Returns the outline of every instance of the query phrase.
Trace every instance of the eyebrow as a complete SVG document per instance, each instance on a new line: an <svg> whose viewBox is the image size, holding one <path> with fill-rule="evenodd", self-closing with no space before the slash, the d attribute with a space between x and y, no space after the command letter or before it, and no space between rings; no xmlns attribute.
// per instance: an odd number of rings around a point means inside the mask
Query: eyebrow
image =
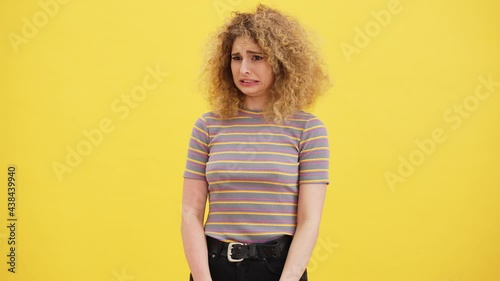
<svg viewBox="0 0 500 281"><path fill-rule="evenodd" d="M250 54L262 54L262 52L257 51L247 50L247 53ZM232 53L231 55L240 55L240 53L238 52L234 52L236 53Z"/></svg>

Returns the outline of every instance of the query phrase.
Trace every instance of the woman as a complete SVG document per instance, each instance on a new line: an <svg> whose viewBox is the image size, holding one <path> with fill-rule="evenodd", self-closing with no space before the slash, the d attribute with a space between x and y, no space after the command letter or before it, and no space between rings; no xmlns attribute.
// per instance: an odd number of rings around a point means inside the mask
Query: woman
<svg viewBox="0 0 500 281"><path fill-rule="evenodd" d="M271 8L259 4L255 13L237 13L219 32L205 70L208 79L209 99L212 111L204 114L197 120L192 131L184 177L181 230L186 258L191 271L190 280L201 281L267 281L290 281L307 280L306 267L317 239L328 177L329 150L326 128L319 119L303 110L312 104L329 82L318 54L308 40L306 32L296 21ZM209 211L205 226L203 223L207 198L209 199Z"/></svg>

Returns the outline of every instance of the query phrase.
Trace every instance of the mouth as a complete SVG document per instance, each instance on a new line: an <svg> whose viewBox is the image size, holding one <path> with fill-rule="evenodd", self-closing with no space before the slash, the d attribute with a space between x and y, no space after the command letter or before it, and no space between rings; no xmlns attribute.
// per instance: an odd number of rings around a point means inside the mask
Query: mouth
<svg viewBox="0 0 500 281"><path fill-rule="evenodd" d="M239 81L242 86L252 86L256 85L260 82L259 80L247 79L243 79L239 80Z"/></svg>

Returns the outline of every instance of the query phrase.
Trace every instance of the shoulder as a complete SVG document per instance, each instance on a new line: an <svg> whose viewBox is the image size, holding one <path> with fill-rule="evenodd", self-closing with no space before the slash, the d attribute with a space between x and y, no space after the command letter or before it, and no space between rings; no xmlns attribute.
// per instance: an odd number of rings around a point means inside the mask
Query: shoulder
<svg viewBox="0 0 500 281"><path fill-rule="evenodd" d="M212 111L209 111L202 114L197 118L196 123L210 123L210 120L217 119L218 119L218 115Z"/></svg>
<svg viewBox="0 0 500 281"><path fill-rule="evenodd" d="M220 117L214 112L212 111L208 111L204 113L199 117L205 119L211 119Z"/></svg>
<svg viewBox="0 0 500 281"><path fill-rule="evenodd" d="M301 110L295 113L294 113L290 119L291 122L299 122L303 124L303 128L305 129L317 126L323 126L324 128L324 123L315 114Z"/></svg>
<svg viewBox="0 0 500 281"><path fill-rule="evenodd" d="M306 140L315 139L326 139L328 134L325 124L315 114L308 112L302 111L298 111L294 116L295 120L300 120L302 130L301 137L302 141Z"/></svg>

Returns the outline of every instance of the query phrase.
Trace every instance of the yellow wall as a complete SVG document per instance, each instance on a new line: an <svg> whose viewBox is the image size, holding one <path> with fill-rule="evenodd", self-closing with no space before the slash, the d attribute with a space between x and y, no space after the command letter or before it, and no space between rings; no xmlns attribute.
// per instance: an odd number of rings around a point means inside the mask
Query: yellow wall
<svg viewBox="0 0 500 281"><path fill-rule="evenodd" d="M0 165L0 280L102 281L187 280L188 270L182 251L179 230L182 175L191 125L207 108L196 82L206 37L229 16L229 10L252 10L259 1L245 0L185 1L126 1L26 0L4 2L0 11L0 128L1 132ZM310 280L377 281L500 281L500 212L500 140L500 25L498 0L436 1L425 0L315 1L262 1L299 18L306 26L315 32L336 84L313 110L328 126L332 151L331 179L320 239L310 264ZM12 164L16 169L15 234L16 274L9 272L7 169Z"/></svg>

